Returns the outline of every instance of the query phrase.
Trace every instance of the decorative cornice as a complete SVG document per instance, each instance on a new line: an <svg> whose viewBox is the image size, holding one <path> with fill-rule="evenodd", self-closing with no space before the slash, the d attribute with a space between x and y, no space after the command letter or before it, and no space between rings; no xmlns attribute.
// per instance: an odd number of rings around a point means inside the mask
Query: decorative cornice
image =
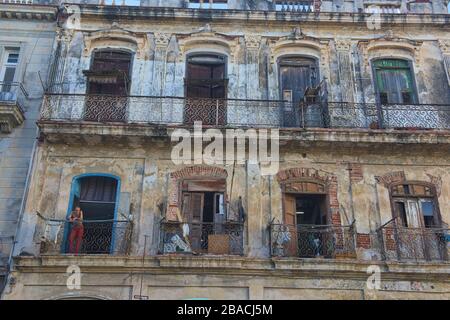
<svg viewBox="0 0 450 320"><path fill-rule="evenodd" d="M438 197L441 195L442 185L442 179L441 177L432 175L427 173L427 175L429 178L432 184L434 185L437 197Z"/></svg>
<svg viewBox="0 0 450 320"><path fill-rule="evenodd" d="M382 176L375 176L375 179L378 184L381 184L388 188L394 183L397 183L402 182L406 180L406 177L404 171L394 171L396 172L391 172L386 174Z"/></svg>
<svg viewBox="0 0 450 320"><path fill-rule="evenodd" d="M31 20L43 21L48 22L56 22L58 10L56 6L39 5L31 4L24 5L16 4L8 4L0 3L0 18L5 19Z"/></svg>

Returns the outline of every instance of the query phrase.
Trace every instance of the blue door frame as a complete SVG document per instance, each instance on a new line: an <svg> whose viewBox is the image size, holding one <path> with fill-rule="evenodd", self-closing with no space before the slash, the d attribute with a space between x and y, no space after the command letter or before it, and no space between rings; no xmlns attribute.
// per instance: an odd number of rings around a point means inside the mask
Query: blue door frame
<svg viewBox="0 0 450 320"><path fill-rule="evenodd" d="M101 173L86 173L73 177L71 185L71 189L68 208L66 216L66 221L68 220L73 209L74 197L81 192L81 186L79 182L82 178L91 177L106 177L111 178L117 181L116 195L115 199L114 218L112 229L111 243L110 250L110 254L112 253L115 245L115 235L114 231L116 227L117 214L119 206L120 196L121 181L120 177L111 174ZM66 253L67 243L69 231L69 227L67 223L64 229L64 236L61 249L61 253Z"/></svg>

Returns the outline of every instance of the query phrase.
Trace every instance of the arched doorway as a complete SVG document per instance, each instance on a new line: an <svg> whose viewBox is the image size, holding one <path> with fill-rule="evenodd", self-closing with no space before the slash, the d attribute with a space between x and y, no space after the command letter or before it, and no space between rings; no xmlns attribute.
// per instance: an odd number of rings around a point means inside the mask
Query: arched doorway
<svg viewBox="0 0 450 320"><path fill-rule="evenodd" d="M118 204L118 198L120 186L120 179L114 176L105 174L89 174L75 177L72 183L72 187L71 196L68 213L68 218L74 209L79 206L83 212L83 224L82 245L79 253L86 254L107 254L111 253L114 247L114 237L115 221ZM66 230L66 239L63 249L65 253L73 253L70 244L70 236L73 226L69 224Z"/></svg>

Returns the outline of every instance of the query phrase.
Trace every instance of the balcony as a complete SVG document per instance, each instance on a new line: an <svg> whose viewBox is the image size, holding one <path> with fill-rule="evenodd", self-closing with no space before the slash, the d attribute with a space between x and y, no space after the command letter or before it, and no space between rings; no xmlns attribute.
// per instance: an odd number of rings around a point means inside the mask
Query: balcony
<svg viewBox="0 0 450 320"><path fill-rule="evenodd" d="M24 103L28 96L28 95L21 83L9 82L0 82L0 132L6 133L10 133L16 127L23 123L25 119L24 112Z"/></svg>
<svg viewBox="0 0 450 320"><path fill-rule="evenodd" d="M74 233L74 226L72 222L61 220L47 219L40 216L45 221L41 235L41 242L40 253L43 255L75 254L76 255L108 255L125 256L130 254L133 226L131 221L105 220L83 220L83 232L78 234ZM81 241L77 247L78 240Z"/></svg>
<svg viewBox="0 0 450 320"><path fill-rule="evenodd" d="M198 254L221 255L243 255L243 224L236 222L211 223L205 222L198 222L200 223L190 222L186 223L161 221L160 236L161 241L160 248L160 253L165 254Z"/></svg>
<svg viewBox="0 0 450 320"><path fill-rule="evenodd" d="M45 94L41 113L41 122L73 122L171 125L191 124L195 121L201 121L205 125L233 127L268 127L291 128L342 128L419 130L430 129L450 129L450 105L426 104L395 104L383 105L368 103L364 104L343 102L304 103L297 105L284 101L270 100L211 99L199 98L132 96L123 97L119 96L74 94Z"/></svg>
<svg viewBox="0 0 450 320"><path fill-rule="evenodd" d="M30 4L30 5L34 3L36 1L32 0L0 0L0 3L7 4Z"/></svg>
<svg viewBox="0 0 450 320"><path fill-rule="evenodd" d="M333 259L346 258L356 258L355 241L355 232L354 225L346 226L320 225L302 225L270 224L271 246L271 256L276 257L319 258Z"/></svg>
<svg viewBox="0 0 450 320"><path fill-rule="evenodd" d="M382 250L385 260L402 261L435 261L440 262L449 260L448 242L450 241L450 229L444 227L422 228L403 227L397 219L393 219L378 229L378 235L382 246Z"/></svg>

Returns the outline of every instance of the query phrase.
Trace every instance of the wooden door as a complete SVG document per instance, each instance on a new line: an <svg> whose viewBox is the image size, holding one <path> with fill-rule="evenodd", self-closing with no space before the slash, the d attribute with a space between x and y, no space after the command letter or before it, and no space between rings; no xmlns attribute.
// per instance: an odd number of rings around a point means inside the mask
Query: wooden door
<svg viewBox="0 0 450 320"><path fill-rule="evenodd" d="M290 233L290 240L285 246L285 256L297 256L298 254L297 228L296 221L296 200L294 195L288 194L284 194L284 223L287 229Z"/></svg>
<svg viewBox="0 0 450 320"><path fill-rule="evenodd" d="M280 61L280 78L282 94L282 99L286 101L283 112L283 125L290 127L299 127L302 121L300 109L300 104L303 100L304 95L306 88L314 86L316 82L316 73L315 62L313 59L305 58L287 58Z"/></svg>
<svg viewBox="0 0 450 320"><path fill-rule="evenodd" d="M189 235L189 239L191 244L191 249L195 252L203 249L203 217L204 197L204 193L185 192L183 195L183 207L182 205L183 218L189 225L190 231Z"/></svg>

